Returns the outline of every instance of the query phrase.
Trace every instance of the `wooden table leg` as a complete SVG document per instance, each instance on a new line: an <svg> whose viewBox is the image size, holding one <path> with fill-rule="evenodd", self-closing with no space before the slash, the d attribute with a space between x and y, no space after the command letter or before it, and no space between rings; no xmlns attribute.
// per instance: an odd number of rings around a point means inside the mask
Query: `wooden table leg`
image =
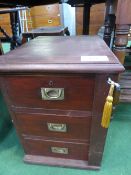
<svg viewBox="0 0 131 175"><path fill-rule="evenodd" d="M17 48L15 47L20 46L22 41L21 40L19 34L20 36L18 29L19 31L19 18L18 11L10 13L10 21L12 29L12 36L13 34L12 39L11 46L11 50Z"/></svg>
<svg viewBox="0 0 131 175"><path fill-rule="evenodd" d="M91 4L86 3L84 4L83 15L83 35L89 35L89 31L90 17L90 12Z"/></svg>
<svg viewBox="0 0 131 175"><path fill-rule="evenodd" d="M116 30L115 35L114 46L113 51L123 65L124 62L125 56L125 49L127 45L128 41L129 27L129 25L116 25Z"/></svg>
<svg viewBox="0 0 131 175"><path fill-rule="evenodd" d="M115 22L116 18L115 14L117 2L117 0L107 0L106 3L106 13L105 18L105 22L104 26L105 24L104 38L103 38L107 45L110 47L111 43L111 41L112 33L115 27Z"/></svg>

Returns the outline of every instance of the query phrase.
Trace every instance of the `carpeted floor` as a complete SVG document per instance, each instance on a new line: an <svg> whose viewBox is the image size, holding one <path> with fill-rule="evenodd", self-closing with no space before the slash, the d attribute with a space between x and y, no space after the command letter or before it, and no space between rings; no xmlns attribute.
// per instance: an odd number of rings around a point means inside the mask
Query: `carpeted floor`
<svg viewBox="0 0 131 175"><path fill-rule="evenodd" d="M6 104L1 93L1 90L0 93L0 144L4 138L5 138L7 134L10 130L12 128L12 124L10 116L8 111L7 108Z"/></svg>
<svg viewBox="0 0 131 175"><path fill-rule="evenodd" d="M68 168L53 167L37 165L32 165L26 164L22 161L23 155L24 155L23 150L20 144L14 128L13 127L5 138L0 144L0 175L37 175L35 174L42 175L44 174L49 175L55 174L60 175L114 175L130 175L131 171L131 150L130 152L131 146L131 105L129 104L119 104L114 113L114 118L111 123L108 133L108 135L105 148L104 155L102 163L102 167L100 171L85 170L81 170Z"/></svg>

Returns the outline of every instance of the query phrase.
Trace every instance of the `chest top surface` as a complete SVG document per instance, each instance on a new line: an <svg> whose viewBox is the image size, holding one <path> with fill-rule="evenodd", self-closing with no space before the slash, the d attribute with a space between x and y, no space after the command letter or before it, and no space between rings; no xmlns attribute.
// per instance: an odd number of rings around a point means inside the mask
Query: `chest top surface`
<svg viewBox="0 0 131 175"><path fill-rule="evenodd" d="M44 37L39 37L34 39L17 49L12 51L7 54L0 57L0 73L6 73L13 72L17 73L22 72L52 72L75 73L98 73L107 72L118 73L124 70L123 66L120 63L116 57L108 47L103 40L96 36L71 36L73 37L68 36L64 37L65 36L46 36Z"/></svg>

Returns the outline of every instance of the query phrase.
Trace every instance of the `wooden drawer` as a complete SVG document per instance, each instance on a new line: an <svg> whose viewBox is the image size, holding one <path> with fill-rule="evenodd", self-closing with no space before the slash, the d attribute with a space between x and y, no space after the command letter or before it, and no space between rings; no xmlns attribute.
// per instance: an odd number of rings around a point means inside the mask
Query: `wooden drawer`
<svg viewBox="0 0 131 175"><path fill-rule="evenodd" d="M33 7L31 9L31 15L32 17L37 16L47 16L45 15L51 16L55 16L60 12L59 9L59 4L54 4L50 5L46 5Z"/></svg>
<svg viewBox="0 0 131 175"><path fill-rule="evenodd" d="M1 23L5 23L6 22L10 24L10 15L8 14L0 14L0 21Z"/></svg>
<svg viewBox="0 0 131 175"><path fill-rule="evenodd" d="M60 17L58 16L54 17L46 17L32 18L32 22L34 27L36 28L46 26L60 26Z"/></svg>
<svg viewBox="0 0 131 175"><path fill-rule="evenodd" d="M75 36L71 37L55 36L49 36L45 37L38 37L34 39L20 48L13 51L5 55L0 57L0 86L6 101L21 142L25 151L25 156L24 160L29 163L65 166L84 168L96 169L100 168L105 142L108 129L101 126L103 108L109 92L110 86L107 81L109 76L113 81L117 80L118 74L124 70L123 66L118 61L116 57L111 52L102 39L95 36ZM53 128L65 128L65 125L56 125L59 124L66 124L68 133L48 131L47 126L47 122L53 124ZM57 91L48 91L48 88L57 88ZM46 94L49 99L45 99L44 88L46 88ZM81 113L87 113L87 116Z"/></svg>
<svg viewBox="0 0 131 175"><path fill-rule="evenodd" d="M81 114L79 113L74 116L69 115L67 116L61 116L51 115L33 114L26 114L18 113L20 114L16 114L17 122L18 125L20 130L23 135L31 135L47 137L54 138L63 138L72 139L85 140L89 140L90 132L91 121L91 117L85 116L85 114Z"/></svg>
<svg viewBox="0 0 131 175"><path fill-rule="evenodd" d="M52 157L65 158L69 159L84 160L88 160L88 144L86 143L77 143L67 142L59 141L45 140L41 140L37 138L32 138L26 137L23 141L24 145L24 149L26 154L31 155L40 155Z"/></svg>
<svg viewBox="0 0 131 175"><path fill-rule="evenodd" d="M64 76L59 76L14 76L6 77L7 91L8 94L10 98L11 104L11 105L16 106L23 107L42 108L49 109L70 110L83 110L90 111L92 110L92 106L94 95L94 83L95 77L91 75L85 76ZM42 99L41 90L41 88L56 88L58 89L63 88L64 94L64 98L60 100L46 100Z"/></svg>

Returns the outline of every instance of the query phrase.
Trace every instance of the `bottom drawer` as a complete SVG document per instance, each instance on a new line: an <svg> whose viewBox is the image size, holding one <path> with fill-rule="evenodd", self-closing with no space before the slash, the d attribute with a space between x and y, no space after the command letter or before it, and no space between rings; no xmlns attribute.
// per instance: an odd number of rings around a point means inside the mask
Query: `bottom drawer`
<svg viewBox="0 0 131 175"><path fill-rule="evenodd" d="M44 156L64 158L70 159L83 160L88 160L88 144L86 143L76 143L60 141L44 140L37 138L34 139L26 137L23 141L24 145L24 149L26 154L31 155L37 155Z"/></svg>

